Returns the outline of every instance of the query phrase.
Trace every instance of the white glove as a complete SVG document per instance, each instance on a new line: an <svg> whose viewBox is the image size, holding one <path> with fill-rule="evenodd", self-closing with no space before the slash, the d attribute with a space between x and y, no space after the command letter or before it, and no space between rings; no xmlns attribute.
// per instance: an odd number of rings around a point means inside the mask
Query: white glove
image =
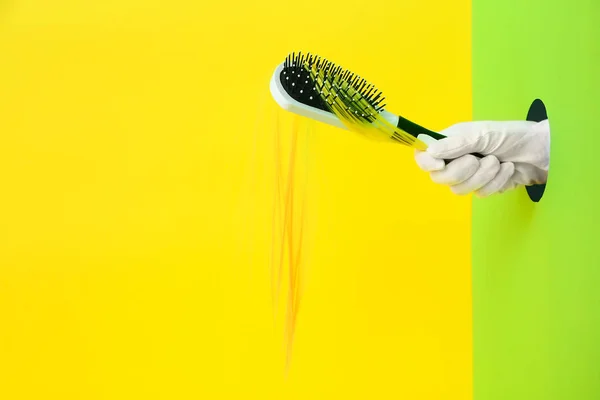
<svg viewBox="0 0 600 400"><path fill-rule="evenodd" d="M434 182L449 185L454 194L463 195L473 193L480 197L484 197L514 189L521 186L545 183L548 176L550 148L550 135L549 122L546 120L539 123L527 121L516 121L498 122L488 121L459 123L439 132L447 137L438 141L426 135L419 135L419 139L429 145L427 151L415 151L415 158L418 165L422 170L429 172ZM477 158L471 153L479 153L485 158Z"/></svg>

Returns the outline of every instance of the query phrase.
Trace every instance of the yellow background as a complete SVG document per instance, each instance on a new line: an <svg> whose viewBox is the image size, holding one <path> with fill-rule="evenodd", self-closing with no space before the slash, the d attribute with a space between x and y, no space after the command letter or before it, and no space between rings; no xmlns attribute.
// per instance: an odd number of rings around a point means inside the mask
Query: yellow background
<svg viewBox="0 0 600 400"><path fill-rule="evenodd" d="M273 113L276 109L267 92L271 71L291 50L310 50L350 68L373 81L388 97L389 108L436 130L470 117L470 1L384 1L376 2L306 0L302 2L246 1L223 2L120 0L93 2L81 0L13 0L0 7L0 359L0 399L349 399L468 399L471 395L470 252L470 206L467 199L453 196L415 168L410 149L374 145L343 131L317 125L301 150L310 166L308 174L310 197L306 279L290 372L284 375L280 334L273 326L269 257L272 205Z"/></svg>

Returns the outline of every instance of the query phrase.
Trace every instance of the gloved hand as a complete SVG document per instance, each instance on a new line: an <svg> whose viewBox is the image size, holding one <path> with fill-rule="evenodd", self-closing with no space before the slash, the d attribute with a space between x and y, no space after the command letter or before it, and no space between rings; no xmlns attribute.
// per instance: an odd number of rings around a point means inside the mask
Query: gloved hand
<svg viewBox="0 0 600 400"><path fill-rule="evenodd" d="M548 177L550 146L550 137L549 122L546 120L539 123L527 121L514 121L500 122L488 121L459 123L439 132L447 137L438 141L424 134L418 137L430 147L425 151L416 151L415 158L418 165L422 170L429 172L434 182L448 185L455 194L462 195L473 193L481 198L514 189L521 186L545 183ZM479 153L485 157L478 159L472 153Z"/></svg>

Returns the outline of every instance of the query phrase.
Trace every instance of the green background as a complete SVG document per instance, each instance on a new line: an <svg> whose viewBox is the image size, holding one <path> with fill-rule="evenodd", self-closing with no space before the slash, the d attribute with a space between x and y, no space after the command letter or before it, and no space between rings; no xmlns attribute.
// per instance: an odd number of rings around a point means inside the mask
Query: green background
<svg viewBox="0 0 600 400"><path fill-rule="evenodd" d="M552 147L549 179L544 196L539 203L532 203L524 189L485 199L475 199L473 207L474 400L564 399L577 400L600 399L600 244L598 232L600 213L597 183L600 104L596 98L600 93L600 1L505 1L473 0L473 59L474 119L524 119L532 101L539 97L546 105L550 122Z"/></svg>

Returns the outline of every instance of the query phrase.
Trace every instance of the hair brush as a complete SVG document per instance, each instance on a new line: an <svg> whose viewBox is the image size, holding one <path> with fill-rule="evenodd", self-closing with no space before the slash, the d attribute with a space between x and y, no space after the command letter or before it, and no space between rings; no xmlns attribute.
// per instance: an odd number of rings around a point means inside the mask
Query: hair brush
<svg viewBox="0 0 600 400"><path fill-rule="evenodd" d="M422 133L437 140L445 138L445 136L421 126L403 117L385 110L384 95L375 86L359 76L321 57L309 54L291 53L275 70L270 83L271 94L281 107L293 113L341 128L358 132L378 140L390 140L422 150L428 146L417 138Z"/></svg>

